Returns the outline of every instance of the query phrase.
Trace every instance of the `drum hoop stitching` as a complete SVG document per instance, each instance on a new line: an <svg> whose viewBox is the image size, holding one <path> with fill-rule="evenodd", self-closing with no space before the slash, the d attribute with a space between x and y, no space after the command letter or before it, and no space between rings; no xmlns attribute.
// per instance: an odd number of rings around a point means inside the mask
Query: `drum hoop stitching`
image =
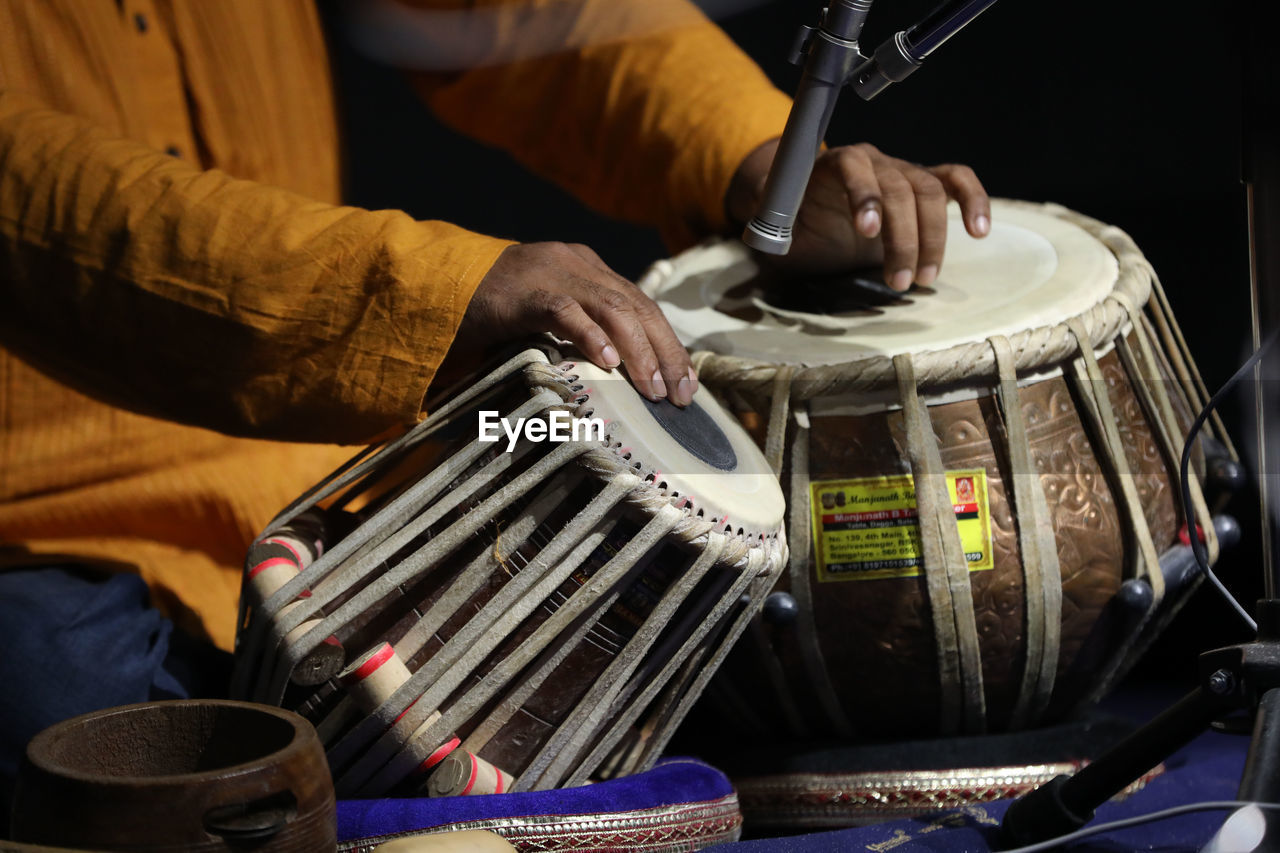
<svg viewBox="0 0 1280 853"><path fill-rule="evenodd" d="M748 531L741 527L725 528L717 522L698 515L698 509L692 501L686 501L682 507L670 488L660 488L660 479L652 473L644 474L642 464L626 458L622 452L623 446L606 427L605 442L588 448L579 458L590 473L607 480L622 474L632 474L640 482L629 491L625 501L648 513L656 513L664 506L673 508L683 516L671 533L687 544L699 543L712 533L724 535L729 541L723 558L736 568L744 567L747 555L754 549L762 547L769 556L779 548L785 548L785 535L782 520L773 531ZM577 376L571 372L574 362L566 361L556 365L531 364L525 368L526 376L531 383L559 394L565 402L566 410L577 416L590 409L591 400L590 391L576 382Z"/></svg>

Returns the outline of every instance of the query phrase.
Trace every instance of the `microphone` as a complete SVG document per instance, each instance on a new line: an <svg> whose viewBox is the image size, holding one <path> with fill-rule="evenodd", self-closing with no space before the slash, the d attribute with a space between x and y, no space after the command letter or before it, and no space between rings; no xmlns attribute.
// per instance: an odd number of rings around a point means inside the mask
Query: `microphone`
<svg viewBox="0 0 1280 853"><path fill-rule="evenodd" d="M873 0L832 0L817 29L802 25L791 56L793 63L806 56L804 70L777 150L767 178L760 208L745 229L743 239L747 245L770 254L782 255L789 251L793 224L838 96L857 64L865 60L858 48L857 41Z"/></svg>
<svg viewBox="0 0 1280 853"><path fill-rule="evenodd" d="M805 67L766 182L759 210L743 231L743 240L748 246L768 254L783 255L790 249L794 222L841 88L849 82L863 99L870 100L894 82L900 82L919 67L925 58L997 0L949 0L909 29L898 32L881 44L869 59L860 52L857 41L873 0L831 0L818 28L801 27L790 59L797 64L803 57Z"/></svg>

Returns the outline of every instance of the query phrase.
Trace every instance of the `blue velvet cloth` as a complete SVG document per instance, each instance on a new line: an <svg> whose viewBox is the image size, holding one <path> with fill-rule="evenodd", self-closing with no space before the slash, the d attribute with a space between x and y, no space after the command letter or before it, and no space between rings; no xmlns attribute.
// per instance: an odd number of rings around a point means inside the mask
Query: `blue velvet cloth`
<svg viewBox="0 0 1280 853"><path fill-rule="evenodd" d="M486 818L531 815L608 813L719 799L732 790L723 775L699 761L671 759L645 774L575 789L495 796L436 799L348 801L338 803L339 837L346 840L431 828ZM819 851L869 851L901 853L994 851L999 822L1009 802L1003 801L934 817L895 821L861 828L717 845L709 849L731 853L815 853ZM1166 772L1124 801L1105 805L1098 810L1097 822L1120 819L1186 803L1234 799L1249 742L1246 737L1206 732L1166 761ZM1179 817L1086 839L1069 849L1117 851L1156 850L1166 853L1201 850L1228 815L1220 811Z"/></svg>
<svg viewBox="0 0 1280 853"><path fill-rule="evenodd" d="M374 837L490 818L548 815L578 815L636 811L678 804L715 801L732 793L732 786L722 773L706 764L692 759L673 758L662 761L649 772L577 788L485 796L339 801L338 806L338 835L340 841Z"/></svg>
<svg viewBox="0 0 1280 853"><path fill-rule="evenodd" d="M140 578L128 574L101 576L72 565L0 571L0 625L4 626L3 648L0 657L0 765L0 838L4 832L20 760L30 738L51 724L87 712L117 705L188 695L165 666L173 626L148 604L149 592Z"/></svg>

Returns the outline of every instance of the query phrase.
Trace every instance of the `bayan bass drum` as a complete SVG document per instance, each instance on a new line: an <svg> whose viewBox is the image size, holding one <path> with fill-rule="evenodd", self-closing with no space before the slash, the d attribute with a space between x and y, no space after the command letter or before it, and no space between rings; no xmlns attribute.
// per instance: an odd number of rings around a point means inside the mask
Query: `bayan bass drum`
<svg viewBox="0 0 1280 853"><path fill-rule="evenodd" d="M730 401L757 435L788 493L790 564L770 605L716 681L721 714L761 733L863 740L1002 731L1041 725L1100 695L1123 673L1187 590L1162 576L1158 557L1175 542L1181 519L1174 484L1184 428L1197 401L1193 365L1172 339L1176 332L1146 261L1124 233L1056 206L995 202L991 235L978 241L967 237L953 205L942 275L933 286L896 295L877 282L842 278L778 282L737 241L706 244L653 267L639 284L659 302L694 355L702 382ZM1216 557L1217 542L1197 485L1192 483L1198 517Z"/></svg>

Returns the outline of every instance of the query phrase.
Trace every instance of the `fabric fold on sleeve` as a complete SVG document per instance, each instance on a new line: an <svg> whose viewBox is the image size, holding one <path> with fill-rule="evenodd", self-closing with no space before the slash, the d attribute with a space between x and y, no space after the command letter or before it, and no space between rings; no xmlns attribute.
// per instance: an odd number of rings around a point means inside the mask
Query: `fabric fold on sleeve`
<svg viewBox="0 0 1280 853"><path fill-rule="evenodd" d="M475 288L508 242L441 222L417 221L401 212L365 210L320 203L275 187L233 178L217 170L204 170L98 128L90 122L48 109L17 93L0 91L0 266L8 272L0 287L0 340L32 365L89 395L138 412L238 435L292 440L357 442L417 419L428 387L448 349Z"/></svg>

